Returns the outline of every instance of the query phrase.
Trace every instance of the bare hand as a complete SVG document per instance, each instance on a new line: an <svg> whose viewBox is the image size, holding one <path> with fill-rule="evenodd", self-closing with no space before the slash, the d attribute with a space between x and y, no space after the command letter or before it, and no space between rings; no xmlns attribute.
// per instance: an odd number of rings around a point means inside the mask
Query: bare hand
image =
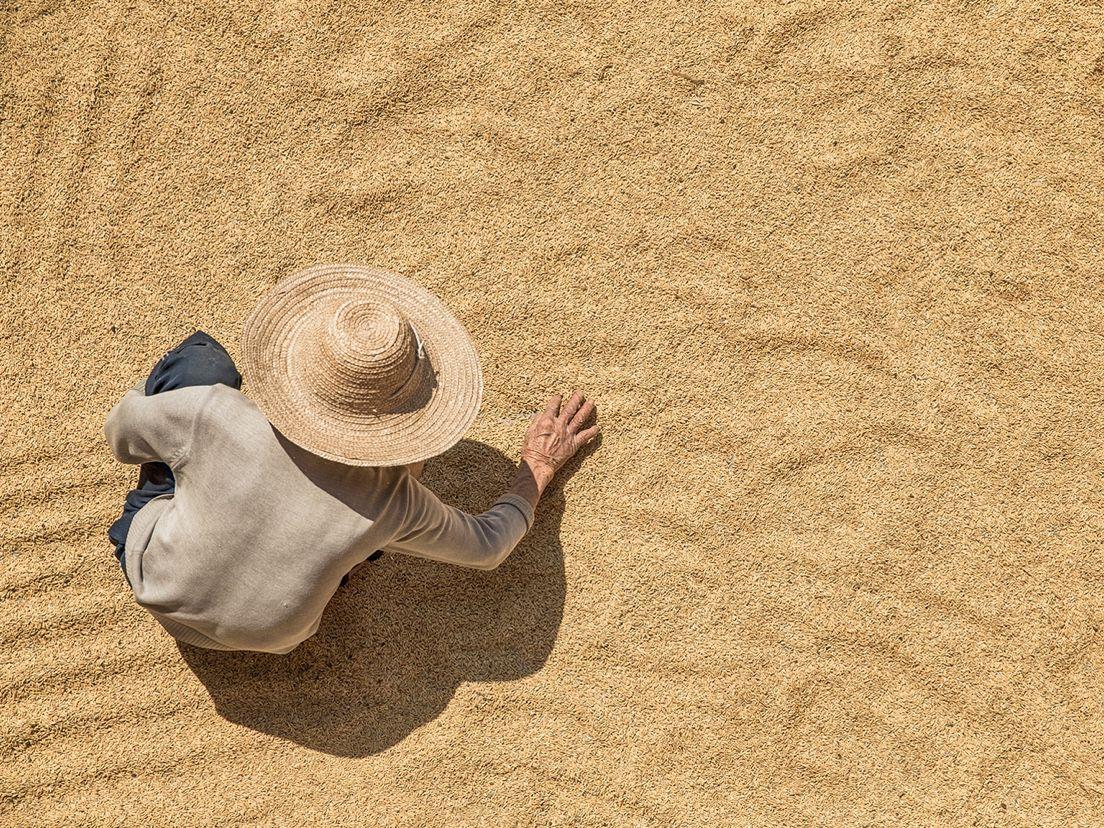
<svg viewBox="0 0 1104 828"><path fill-rule="evenodd" d="M521 453L522 460L527 463L541 491L556 473L583 446L590 442L600 432L597 424L584 428L588 421L597 414L596 407L579 392L575 392L561 409L562 400L560 394L549 398L543 411L534 416L529 426L523 442Z"/></svg>

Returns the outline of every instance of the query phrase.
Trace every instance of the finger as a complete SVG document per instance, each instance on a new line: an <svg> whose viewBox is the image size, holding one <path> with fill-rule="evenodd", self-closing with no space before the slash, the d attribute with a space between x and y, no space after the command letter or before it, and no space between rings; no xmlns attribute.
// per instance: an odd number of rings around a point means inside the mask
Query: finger
<svg viewBox="0 0 1104 828"><path fill-rule="evenodd" d="M581 446L585 445L592 441L599 433L599 427L595 425L577 433L577 444Z"/></svg>
<svg viewBox="0 0 1104 828"><path fill-rule="evenodd" d="M570 422L578 411L585 398L581 392L576 391L572 395L561 411L561 416L566 422Z"/></svg>
<svg viewBox="0 0 1104 828"><path fill-rule="evenodd" d="M570 422L571 429L579 430L596 412L596 406L590 401L586 401L579 409Z"/></svg>
<svg viewBox="0 0 1104 828"><path fill-rule="evenodd" d="M562 399L561 395L557 394L549 397L546 401L544 413L550 416L554 417L558 416Z"/></svg>

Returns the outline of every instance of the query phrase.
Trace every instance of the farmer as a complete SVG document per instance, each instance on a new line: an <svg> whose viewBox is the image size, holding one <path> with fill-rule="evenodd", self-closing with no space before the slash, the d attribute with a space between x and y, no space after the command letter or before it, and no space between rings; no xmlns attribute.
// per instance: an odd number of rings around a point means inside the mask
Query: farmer
<svg viewBox="0 0 1104 828"><path fill-rule="evenodd" d="M594 405L577 392L565 404L556 396L532 419L521 448L519 469L510 488L485 512L475 517L446 505L418 481L425 460L447 450L463 436L479 410L483 383L477 354L463 326L434 295L410 281L383 270L345 265L313 267L284 279L260 300L244 328L241 354L252 397L240 394L241 377L223 346L199 331L163 356L143 385L129 391L108 416L104 433L117 460L142 465L138 484L108 534L136 598L177 640L202 647L287 653L316 632L324 608L350 570L381 549L485 570L500 565L532 525L536 504L556 471L597 433Z"/></svg>

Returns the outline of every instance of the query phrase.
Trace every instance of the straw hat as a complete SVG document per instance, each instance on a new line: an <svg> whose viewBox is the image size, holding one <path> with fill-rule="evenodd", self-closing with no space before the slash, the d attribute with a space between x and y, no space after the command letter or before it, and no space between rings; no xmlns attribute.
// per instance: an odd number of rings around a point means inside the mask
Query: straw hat
<svg viewBox="0 0 1104 828"><path fill-rule="evenodd" d="M308 268L285 278L261 298L244 327L242 343L243 366L254 402L284 436L316 455L351 465L389 466L407 464L437 455L458 442L473 421L481 403L482 379L477 353L464 327L436 296L412 281L382 269L351 265L325 265Z"/></svg>

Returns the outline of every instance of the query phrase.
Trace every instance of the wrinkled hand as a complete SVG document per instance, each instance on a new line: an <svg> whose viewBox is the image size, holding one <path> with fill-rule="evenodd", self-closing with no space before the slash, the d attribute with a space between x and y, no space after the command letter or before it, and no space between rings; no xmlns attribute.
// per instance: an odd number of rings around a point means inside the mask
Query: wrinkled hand
<svg viewBox="0 0 1104 828"><path fill-rule="evenodd" d="M522 459L529 467L542 490L556 473L579 449L595 438L600 431L597 424L584 428L589 420L596 416L597 410L593 403L586 400L582 393L576 391L561 408L562 399L559 394L549 398L543 411L534 416L529 426L523 442L521 453Z"/></svg>

